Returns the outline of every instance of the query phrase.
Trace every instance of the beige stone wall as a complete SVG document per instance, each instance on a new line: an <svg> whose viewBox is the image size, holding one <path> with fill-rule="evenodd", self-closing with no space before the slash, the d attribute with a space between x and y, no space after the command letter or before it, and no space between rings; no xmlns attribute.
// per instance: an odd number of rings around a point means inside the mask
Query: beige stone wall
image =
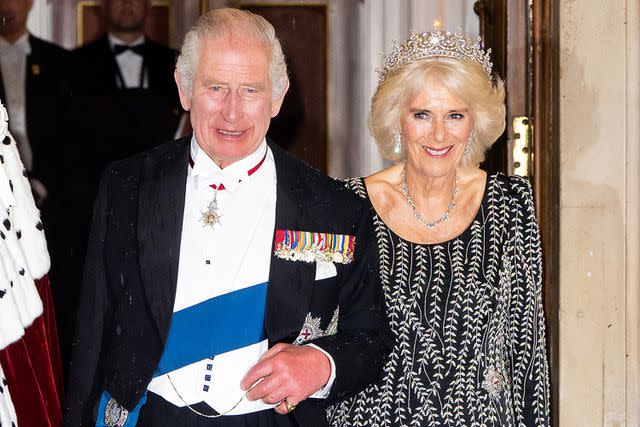
<svg viewBox="0 0 640 427"><path fill-rule="evenodd" d="M560 314L560 426L640 426L639 366L640 278L640 226L640 155L639 60L640 8L637 0L565 0L560 5L561 41L561 123Z"/></svg>

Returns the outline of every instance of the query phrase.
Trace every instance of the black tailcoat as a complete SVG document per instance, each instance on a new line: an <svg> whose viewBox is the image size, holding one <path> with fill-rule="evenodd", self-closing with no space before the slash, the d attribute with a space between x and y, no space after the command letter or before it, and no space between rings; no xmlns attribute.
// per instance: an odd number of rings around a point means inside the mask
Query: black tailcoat
<svg viewBox="0 0 640 427"><path fill-rule="evenodd" d="M96 203L84 277L66 406L65 426L83 426L92 423L100 396L104 390L130 411L144 393L162 354L172 315L175 297L190 139L181 139L110 166L104 174ZM271 143L276 166L277 192L275 228L356 235L355 262L346 265L336 264L337 276L315 282L315 263L283 260L272 254L267 299L265 328L270 345L280 342L293 342L302 328L307 312L323 319L322 329L326 327L336 307L341 307L337 334L319 338L313 342L332 355L336 366L336 378L327 401L309 399L301 403L293 413L302 427L326 424L322 405L341 399L358 391L378 376L389 346L386 321L378 276L377 259L370 207L336 181L321 174Z"/></svg>

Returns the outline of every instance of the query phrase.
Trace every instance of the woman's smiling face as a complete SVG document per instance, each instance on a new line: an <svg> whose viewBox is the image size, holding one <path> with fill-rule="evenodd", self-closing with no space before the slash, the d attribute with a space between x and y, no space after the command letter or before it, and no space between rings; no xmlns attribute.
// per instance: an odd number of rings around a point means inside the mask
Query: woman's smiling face
<svg viewBox="0 0 640 427"><path fill-rule="evenodd" d="M462 159L467 141L472 131L473 123L469 106L435 79L428 79L423 88L419 92L402 110L400 121L400 129L408 163L419 170L421 174L433 177L439 177L454 174Z"/></svg>

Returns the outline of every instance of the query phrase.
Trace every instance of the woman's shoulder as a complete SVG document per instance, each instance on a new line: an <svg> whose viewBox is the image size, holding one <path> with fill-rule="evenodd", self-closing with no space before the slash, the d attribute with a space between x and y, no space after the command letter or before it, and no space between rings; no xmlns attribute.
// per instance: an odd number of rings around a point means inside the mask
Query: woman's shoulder
<svg viewBox="0 0 640 427"><path fill-rule="evenodd" d="M344 181L346 187L353 191L361 197L366 199L385 200L385 195L393 191L399 179L399 171L402 166L394 165L390 167L372 174L366 177L355 177L349 178Z"/></svg>
<svg viewBox="0 0 640 427"><path fill-rule="evenodd" d="M364 180L368 195L372 202L378 213L384 215L386 210L393 206L397 198L397 193L402 181L401 174L402 168L402 164L397 164L375 173L365 178Z"/></svg>
<svg viewBox="0 0 640 427"><path fill-rule="evenodd" d="M402 164L396 164L387 168L377 172L365 178L365 182L367 189L370 194L378 194L393 191L401 182Z"/></svg>
<svg viewBox="0 0 640 427"><path fill-rule="evenodd" d="M384 184L393 184L401 178L401 174L403 166L400 162L372 174L365 178L365 180L368 186L371 184L377 185Z"/></svg>

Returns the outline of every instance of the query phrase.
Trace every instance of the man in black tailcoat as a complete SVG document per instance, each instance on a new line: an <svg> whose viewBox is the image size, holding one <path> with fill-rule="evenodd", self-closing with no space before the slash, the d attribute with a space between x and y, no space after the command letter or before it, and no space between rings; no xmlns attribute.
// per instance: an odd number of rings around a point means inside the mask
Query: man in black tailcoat
<svg viewBox="0 0 640 427"><path fill-rule="evenodd" d="M151 0L102 0L101 9L107 31L103 36L73 51L74 74L73 83L75 97L87 98L88 103L95 101L100 110L89 110L92 116L96 111L103 114L95 119L86 114L92 125L100 125L89 135L101 141L109 141L108 147L91 147L101 158L105 166L109 161L118 160L165 141L173 139L182 113L173 76L177 52L151 40L144 34L144 25L151 8ZM118 137L118 141L108 140ZM97 130L105 135L100 135Z"/></svg>
<svg viewBox="0 0 640 427"><path fill-rule="evenodd" d="M324 406L360 391L379 375L390 344L379 279L371 206L336 182L265 140L270 121L278 113L289 85L284 57L273 27L262 17L236 9L216 9L202 16L185 38L175 75L183 107L190 112L194 136L171 142L109 166L103 176L94 211L66 404L66 426L327 426Z"/></svg>
<svg viewBox="0 0 640 427"><path fill-rule="evenodd" d="M173 75L177 51L154 42L144 34L144 25L151 8L151 0L102 0L101 8L107 33L96 40L72 51L73 77L73 123L74 145L68 154L74 158L73 163L82 182L76 182L76 197L82 197L90 205L94 198L99 178L105 166L112 161L121 159L175 138L175 134L182 114Z"/></svg>

